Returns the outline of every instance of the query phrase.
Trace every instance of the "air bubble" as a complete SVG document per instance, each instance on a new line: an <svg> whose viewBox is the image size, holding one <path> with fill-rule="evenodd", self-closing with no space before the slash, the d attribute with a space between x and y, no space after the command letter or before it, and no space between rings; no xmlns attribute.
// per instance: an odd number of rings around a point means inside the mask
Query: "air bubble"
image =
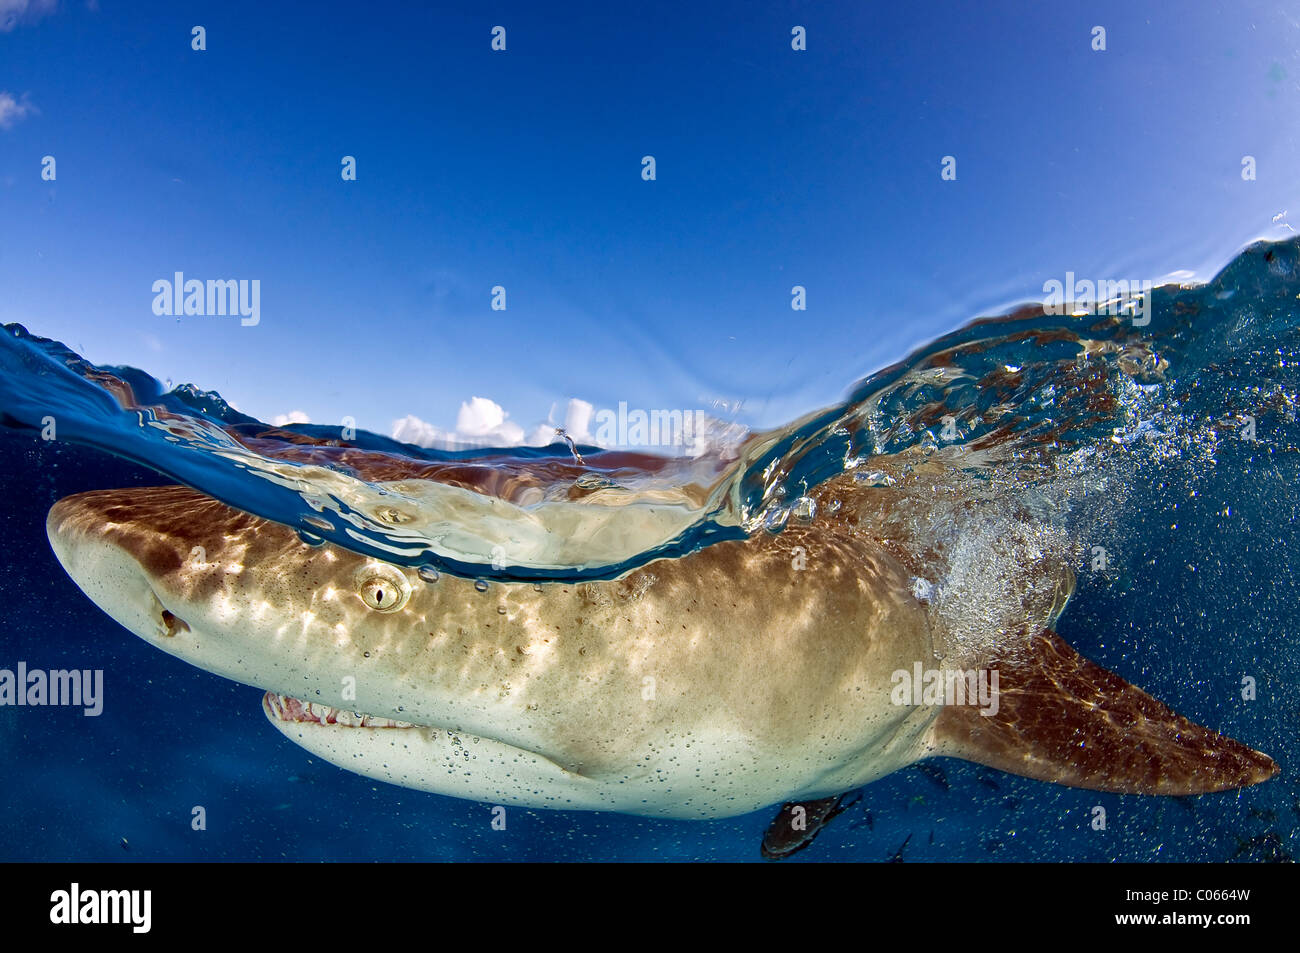
<svg viewBox="0 0 1300 953"><path fill-rule="evenodd" d="M487 591L489 587L488 583L483 577L475 580L474 586L477 591L481 593Z"/></svg>
<svg viewBox="0 0 1300 953"><path fill-rule="evenodd" d="M434 566L421 566L417 571L418 577L426 583L437 583L441 577L439 572Z"/></svg>
<svg viewBox="0 0 1300 953"><path fill-rule="evenodd" d="M764 527L768 532L775 533L780 531L785 525L790 515L790 508L778 506L770 508L765 514L763 522Z"/></svg>

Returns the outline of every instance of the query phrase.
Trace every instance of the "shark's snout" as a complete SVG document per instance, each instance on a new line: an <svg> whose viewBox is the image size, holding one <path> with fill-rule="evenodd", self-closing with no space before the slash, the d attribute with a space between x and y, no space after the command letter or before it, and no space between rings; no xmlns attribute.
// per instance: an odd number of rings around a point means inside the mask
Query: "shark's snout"
<svg viewBox="0 0 1300 953"><path fill-rule="evenodd" d="M188 623L164 604L153 581L181 565L182 558L176 543L153 532L130 514L130 510L116 491L96 491L70 496L57 502L48 513L46 527L51 548L68 575L96 605L133 633L147 639L169 638L189 629Z"/></svg>
<svg viewBox="0 0 1300 953"><path fill-rule="evenodd" d="M73 581L104 612L151 645L209 672L267 690L341 708L349 701L373 700L363 689L355 698L343 698L344 688L370 659L377 659L382 640L405 631L402 610L411 597L411 582L401 570L348 555L304 543L293 530L230 507L185 486L92 491L61 499L47 514L47 534L55 554ZM350 633L372 618L388 620L379 641L360 644ZM371 710L382 716L395 706L379 697ZM376 678L363 686L384 684Z"/></svg>

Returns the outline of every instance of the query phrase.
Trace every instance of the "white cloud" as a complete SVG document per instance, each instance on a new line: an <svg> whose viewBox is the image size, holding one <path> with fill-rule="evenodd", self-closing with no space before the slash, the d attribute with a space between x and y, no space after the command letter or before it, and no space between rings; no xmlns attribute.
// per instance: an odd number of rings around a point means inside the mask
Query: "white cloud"
<svg viewBox="0 0 1300 953"><path fill-rule="evenodd" d="M442 449L451 449L458 446L453 433L443 430L413 415L409 415L393 422L391 433L393 439L418 446Z"/></svg>
<svg viewBox="0 0 1300 953"><path fill-rule="evenodd" d="M277 427L283 427L290 424L308 424L311 422L309 416L304 412L300 410L294 410L287 414L280 414L272 418L271 423Z"/></svg>
<svg viewBox="0 0 1300 953"><path fill-rule="evenodd" d="M575 398L569 400L566 411L564 427L569 436L579 443L591 443L594 439L589 429L594 412L593 405L585 401Z"/></svg>
<svg viewBox="0 0 1300 953"><path fill-rule="evenodd" d="M392 439L419 446L450 450L490 447L545 446L563 442L557 433L554 405L546 423L536 427L526 436L523 428L508 419L509 415L498 403L486 398L474 397L461 404L455 429L446 430L412 415L394 421L391 430ZM748 432L747 428L735 422L728 423L698 411L685 411L698 416L690 418L693 426L688 443L667 443L650 451L670 454L679 453L698 456L711 449L727 452L741 443ZM603 442L590 431L597 414L592 404L574 397L567 402L562 427L575 443L610 448L617 446L616 438L612 441L608 422L597 428L607 437ZM611 409L601 414L614 414Z"/></svg>
<svg viewBox="0 0 1300 953"><path fill-rule="evenodd" d="M475 396L461 405L453 438L461 443L497 446L515 446L521 444L524 438L523 428L507 419L508 415L500 405L489 399Z"/></svg>
<svg viewBox="0 0 1300 953"><path fill-rule="evenodd" d="M8 129L29 115L38 114L39 110L31 103L28 93L24 93L21 98L16 98L12 93L5 91L0 91L0 129ZM1 4L5 0L0 0Z"/></svg>
<svg viewBox="0 0 1300 953"><path fill-rule="evenodd" d="M461 403L456 425L457 432L473 437L486 436L502 426L508 416L502 407L490 399L474 396L470 401Z"/></svg>
<svg viewBox="0 0 1300 953"><path fill-rule="evenodd" d="M557 425L554 405L546 423L536 426L526 435L523 428L508 419L509 415L498 403L486 398L474 397L461 404L455 428L449 430L438 427L411 414L393 422L390 436L397 440L425 447L444 449L462 449L478 447L545 446L563 442L556 432L559 426L578 444L604 446L590 430L596 415L594 406L586 401L572 397L566 404L562 423Z"/></svg>
<svg viewBox="0 0 1300 953"><path fill-rule="evenodd" d="M495 447L517 446L525 443L525 431L521 426L507 419L509 415L500 405L490 399L475 396L460 405L455 430L447 431L411 415L394 421L391 433L394 439L420 446L447 449L490 446Z"/></svg>
<svg viewBox="0 0 1300 953"><path fill-rule="evenodd" d="M560 426L578 444L595 444L595 439L589 430L594 414L593 404L573 397L568 401L563 422ZM547 423L536 426L526 443L531 446L548 446L562 441L557 432L557 426L554 422L554 404Z"/></svg>
<svg viewBox="0 0 1300 953"><path fill-rule="evenodd" d="M20 22L24 20L31 22L54 11L57 7L57 0L0 0L0 32L10 32L18 26Z"/></svg>

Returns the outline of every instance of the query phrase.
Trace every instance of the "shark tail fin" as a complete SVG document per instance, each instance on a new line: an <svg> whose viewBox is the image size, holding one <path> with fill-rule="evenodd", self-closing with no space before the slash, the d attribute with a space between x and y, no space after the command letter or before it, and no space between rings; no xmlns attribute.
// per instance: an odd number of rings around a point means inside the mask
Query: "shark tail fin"
<svg viewBox="0 0 1300 953"><path fill-rule="evenodd" d="M953 756L1026 777L1087 789L1125 793L1188 795L1248 786L1271 778L1280 769L1267 755L1194 723L1111 672L1082 657L1049 629L1028 641L1023 651L989 664L998 671L997 712L987 716L974 706L945 706L933 726L931 754Z"/></svg>

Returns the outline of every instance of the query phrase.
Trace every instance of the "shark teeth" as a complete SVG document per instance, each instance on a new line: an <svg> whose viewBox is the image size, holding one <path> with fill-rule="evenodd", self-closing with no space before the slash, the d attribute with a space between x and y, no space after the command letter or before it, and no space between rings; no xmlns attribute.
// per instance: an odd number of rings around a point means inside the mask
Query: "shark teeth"
<svg viewBox="0 0 1300 953"><path fill-rule="evenodd" d="M264 706L272 716L280 721L367 728L414 728L418 726L408 722L371 715L351 710L341 709L315 702L307 702L288 696L267 692L264 696Z"/></svg>

